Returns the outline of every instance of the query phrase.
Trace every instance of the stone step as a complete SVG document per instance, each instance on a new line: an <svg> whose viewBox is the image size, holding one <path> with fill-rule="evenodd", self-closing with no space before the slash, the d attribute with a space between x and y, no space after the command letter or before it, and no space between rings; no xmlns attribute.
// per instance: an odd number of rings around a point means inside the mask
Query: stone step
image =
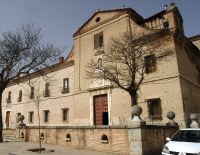
<svg viewBox="0 0 200 155"><path fill-rule="evenodd" d="M3 141L8 142L15 142L20 141L18 137L17 139L14 135L7 135L3 137Z"/></svg>

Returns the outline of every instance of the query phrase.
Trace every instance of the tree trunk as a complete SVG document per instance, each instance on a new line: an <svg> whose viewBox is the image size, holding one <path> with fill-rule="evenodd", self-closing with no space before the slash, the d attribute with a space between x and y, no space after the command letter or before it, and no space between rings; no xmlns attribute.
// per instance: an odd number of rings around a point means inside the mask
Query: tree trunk
<svg viewBox="0 0 200 155"><path fill-rule="evenodd" d="M129 93L131 97L131 107L134 107L132 106L137 105L137 92L129 92Z"/></svg>
<svg viewBox="0 0 200 155"><path fill-rule="evenodd" d="M38 132L39 136L39 153L41 153L41 142L42 144L41 134L40 121L40 115L39 111L40 113L39 108L39 102L38 105L37 109L38 108L37 110L38 116L38 121L39 133Z"/></svg>
<svg viewBox="0 0 200 155"><path fill-rule="evenodd" d="M3 91L0 91L0 143L3 142L3 126L2 113L2 95Z"/></svg>

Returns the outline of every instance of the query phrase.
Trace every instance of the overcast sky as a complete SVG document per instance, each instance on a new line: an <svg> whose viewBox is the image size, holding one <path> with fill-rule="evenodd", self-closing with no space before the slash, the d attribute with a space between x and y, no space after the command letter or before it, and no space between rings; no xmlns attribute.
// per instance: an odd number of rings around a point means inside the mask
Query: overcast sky
<svg viewBox="0 0 200 155"><path fill-rule="evenodd" d="M37 26L42 28L42 34L45 40L53 43L59 47L67 47L64 55L66 56L72 47L73 41L72 35L89 17L93 15L98 8L101 10L110 9L114 9L121 8L123 4L127 7L130 7L136 11L142 16L146 18L164 9L164 5L168 4L168 6L171 2L175 2L179 9L184 21L185 34L189 37L195 35L200 34L200 0L136 0L0 0L0 35L4 32L8 30L14 30L22 24L27 23L36 23Z"/></svg>

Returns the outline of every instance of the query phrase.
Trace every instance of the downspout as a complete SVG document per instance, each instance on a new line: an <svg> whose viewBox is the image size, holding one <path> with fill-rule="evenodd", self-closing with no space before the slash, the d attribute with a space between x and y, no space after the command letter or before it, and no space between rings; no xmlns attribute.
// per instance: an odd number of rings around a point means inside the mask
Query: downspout
<svg viewBox="0 0 200 155"><path fill-rule="evenodd" d="M81 33L79 31L79 82L78 80L79 86L78 85L79 92L81 90L80 85L80 76L81 74L80 73L81 69L80 71L81 61Z"/></svg>

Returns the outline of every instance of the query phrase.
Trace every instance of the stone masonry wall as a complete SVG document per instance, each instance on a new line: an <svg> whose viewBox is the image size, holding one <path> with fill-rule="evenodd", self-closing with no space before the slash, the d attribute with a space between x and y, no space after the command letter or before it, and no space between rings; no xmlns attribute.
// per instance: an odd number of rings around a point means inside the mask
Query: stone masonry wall
<svg viewBox="0 0 200 155"><path fill-rule="evenodd" d="M168 127L164 126L147 126L142 128L136 127L138 128L131 128L126 126L116 127L112 126L108 127L82 127L42 127L40 132L44 134L44 139L41 143L47 143L52 144L63 145L70 148L96 150L105 152L109 152L127 155L127 154L134 155L155 155L159 154L162 148L165 143L165 138L170 137L174 134L177 128ZM29 141L38 142L38 127L30 127L25 129L21 129L20 134L24 133L24 138L20 139L24 141ZM107 140L102 136L107 135ZM70 134L70 139L69 137Z"/></svg>

